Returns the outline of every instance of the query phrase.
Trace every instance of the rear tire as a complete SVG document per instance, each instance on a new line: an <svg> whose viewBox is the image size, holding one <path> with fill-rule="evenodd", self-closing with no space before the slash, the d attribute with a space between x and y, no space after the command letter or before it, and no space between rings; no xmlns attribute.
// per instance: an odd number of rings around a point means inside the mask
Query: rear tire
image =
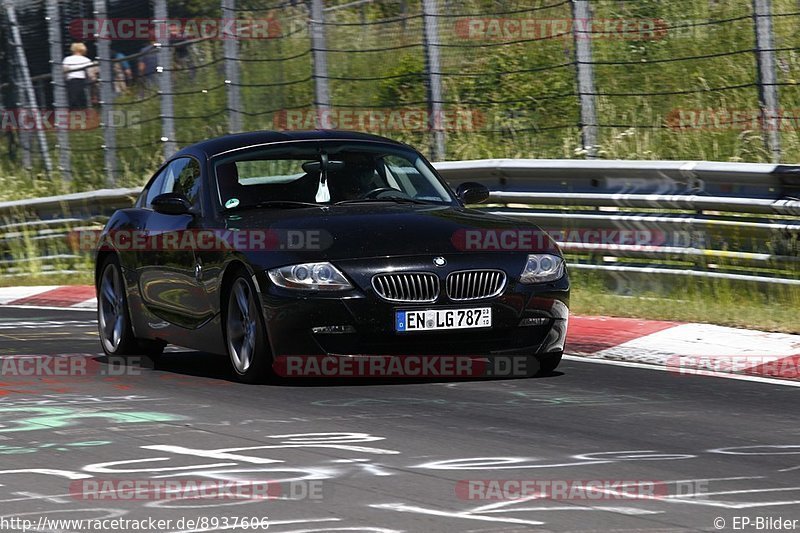
<svg viewBox="0 0 800 533"><path fill-rule="evenodd" d="M97 319L99 336L104 353L109 356L146 355L155 361L161 354L166 344L162 341L138 339L134 336L129 311L127 293L117 255L111 255L103 262L97 284Z"/></svg>
<svg viewBox="0 0 800 533"><path fill-rule="evenodd" d="M128 309L126 291L118 259L115 255L111 255L104 261L97 284L97 318L99 334L103 350L108 356L129 355L137 353L138 344L133 332Z"/></svg>
<svg viewBox="0 0 800 533"><path fill-rule="evenodd" d="M234 374L239 381L252 384L264 381L270 375L272 359L267 342L264 323L255 288L251 280L243 272L237 274L227 290L224 321L226 345Z"/></svg>

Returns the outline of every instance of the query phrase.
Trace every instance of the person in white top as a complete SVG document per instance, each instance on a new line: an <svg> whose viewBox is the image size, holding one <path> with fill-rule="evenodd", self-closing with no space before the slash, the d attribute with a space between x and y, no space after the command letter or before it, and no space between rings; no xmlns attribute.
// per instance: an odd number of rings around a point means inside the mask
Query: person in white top
<svg viewBox="0 0 800 533"><path fill-rule="evenodd" d="M88 106L86 94L86 87L87 79L92 79L94 73L91 67L92 61L86 57L87 47L82 43L72 43L69 50L73 53L64 59L62 64L65 75L69 109L84 109Z"/></svg>

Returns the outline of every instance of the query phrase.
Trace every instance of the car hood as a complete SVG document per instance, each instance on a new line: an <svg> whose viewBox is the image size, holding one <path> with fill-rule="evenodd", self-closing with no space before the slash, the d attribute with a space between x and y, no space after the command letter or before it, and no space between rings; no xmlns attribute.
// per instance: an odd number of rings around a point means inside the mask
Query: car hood
<svg viewBox="0 0 800 533"><path fill-rule="evenodd" d="M534 224L465 208L444 206L395 205L382 203L378 205L353 205L322 208L262 209L226 215L226 230L255 232L266 231L272 236L268 241L271 245L268 253L251 248L247 252L252 261L266 266L305 260L329 260L429 254L493 252L499 251L532 253L540 251L558 252L555 243Z"/></svg>

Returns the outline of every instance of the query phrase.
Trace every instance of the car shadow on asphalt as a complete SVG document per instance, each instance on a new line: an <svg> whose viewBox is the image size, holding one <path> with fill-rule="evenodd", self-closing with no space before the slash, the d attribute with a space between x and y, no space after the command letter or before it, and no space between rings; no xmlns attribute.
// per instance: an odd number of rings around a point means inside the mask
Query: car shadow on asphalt
<svg viewBox="0 0 800 533"><path fill-rule="evenodd" d="M557 378L564 375L563 371L554 371L545 375L534 375L534 371L526 375L506 375L498 376L474 375L459 377L437 375L421 377L417 376L401 377L365 376L354 377L350 376L291 377L271 376L259 383L263 385L286 387L340 387L390 385L479 382L536 379L536 380ZM238 383L228 360L225 356L198 351L170 349L156 359L152 359L145 356L130 356L128 360L131 367L146 370L153 370L186 378L207 379ZM100 364L109 363L108 358L101 356L96 359Z"/></svg>

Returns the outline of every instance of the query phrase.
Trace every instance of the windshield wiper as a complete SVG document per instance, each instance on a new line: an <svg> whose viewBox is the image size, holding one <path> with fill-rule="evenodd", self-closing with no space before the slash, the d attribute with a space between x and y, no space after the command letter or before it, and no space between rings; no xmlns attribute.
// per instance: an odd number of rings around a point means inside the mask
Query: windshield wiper
<svg viewBox="0 0 800 533"><path fill-rule="evenodd" d="M386 202L405 203L428 205L447 205L443 202L402 197L384 197L382 198L367 198L343 200L334 203L333 205L341 205L355 203Z"/></svg>
<svg viewBox="0 0 800 533"><path fill-rule="evenodd" d="M270 200L268 201L263 201L252 204L241 204L235 207L229 208L226 211L235 211L262 208L268 208L272 207L283 208L318 207L325 207L325 204L310 202L287 200Z"/></svg>

